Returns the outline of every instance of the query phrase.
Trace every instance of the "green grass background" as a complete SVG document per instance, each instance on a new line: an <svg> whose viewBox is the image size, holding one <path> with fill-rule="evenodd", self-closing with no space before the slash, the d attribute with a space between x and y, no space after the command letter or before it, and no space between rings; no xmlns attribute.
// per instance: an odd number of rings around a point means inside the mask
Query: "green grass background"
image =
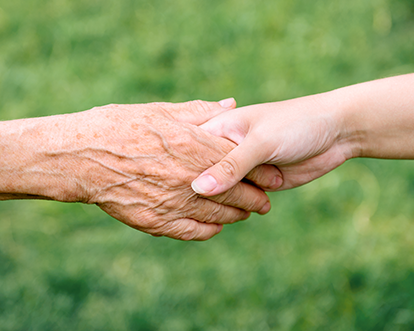
<svg viewBox="0 0 414 331"><path fill-rule="evenodd" d="M107 216L93 206L37 201L0 202L0 330L143 330L189 331L266 330L414 330L414 167L411 161L353 160L321 179L295 190L271 194L273 209L267 216L252 216L248 221L226 227L220 235L205 243L180 242L164 238L154 238L131 229ZM156 101L217 100L233 96L241 105L286 99L329 90L346 85L393 75L414 72L414 2L410 0L219 0L200 1L178 0L0 0L0 116L2 120L74 112L109 103L140 103Z"/></svg>

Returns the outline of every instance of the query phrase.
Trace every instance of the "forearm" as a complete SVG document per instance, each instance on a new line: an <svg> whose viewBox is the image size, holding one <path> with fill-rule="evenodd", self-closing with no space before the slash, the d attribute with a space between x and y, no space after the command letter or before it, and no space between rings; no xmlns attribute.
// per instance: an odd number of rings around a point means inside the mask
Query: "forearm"
<svg viewBox="0 0 414 331"><path fill-rule="evenodd" d="M49 199L65 201L77 200L78 191L77 184L64 172L65 164L50 152L62 148L65 140L67 144L71 144L64 136L65 129L58 126L64 126L63 116L16 120L12 121L0 122L0 200L19 199Z"/></svg>
<svg viewBox="0 0 414 331"><path fill-rule="evenodd" d="M213 118L200 127L215 135L229 139L239 144L225 158L202 173L193 183L193 187L196 192L209 197L225 192L238 182L246 173L259 164L275 164L280 172L273 188L280 190L290 189L307 183L326 174L342 164L350 158L359 157L414 159L414 74L410 74L346 87L328 92L285 101L250 106L227 112Z"/></svg>
<svg viewBox="0 0 414 331"><path fill-rule="evenodd" d="M353 157L365 157L395 159L414 159L414 74L406 75L383 79L342 88L328 93L340 109L340 124L342 134L345 140L349 140L349 145L352 150Z"/></svg>

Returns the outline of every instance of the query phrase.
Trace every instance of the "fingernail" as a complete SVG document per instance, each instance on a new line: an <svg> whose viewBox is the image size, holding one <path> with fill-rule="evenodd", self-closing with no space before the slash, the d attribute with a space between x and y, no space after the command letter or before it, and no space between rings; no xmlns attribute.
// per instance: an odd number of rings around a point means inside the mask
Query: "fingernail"
<svg viewBox="0 0 414 331"><path fill-rule="evenodd" d="M270 206L271 208L270 202L267 202L258 213L261 214L265 214L270 211Z"/></svg>
<svg viewBox="0 0 414 331"><path fill-rule="evenodd" d="M192 182L191 186L194 191L199 194L204 194L210 192L216 188L217 186L217 182L214 177L210 175L206 175L199 178Z"/></svg>
<svg viewBox="0 0 414 331"><path fill-rule="evenodd" d="M222 231L223 227L223 225L218 225L216 230L216 234L220 233Z"/></svg>
<svg viewBox="0 0 414 331"><path fill-rule="evenodd" d="M221 106L221 107L226 108L230 108L234 104L235 100L234 98L227 98L229 99L225 99L218 102Z"/></svg>

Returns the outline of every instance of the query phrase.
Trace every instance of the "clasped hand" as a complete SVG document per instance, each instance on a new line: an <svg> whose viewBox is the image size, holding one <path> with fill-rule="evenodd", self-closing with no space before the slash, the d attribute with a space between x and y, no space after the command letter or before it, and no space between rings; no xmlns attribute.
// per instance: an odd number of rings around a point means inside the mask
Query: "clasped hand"
<svg viewBox="0 0 414 331"><path fill-rule="evenodd" d="M413 109L414 99L412 91L414 75L410 74L351 86L325 93L296 99L235 109L235 101L231 98L218 103L197 101L180 104L160 103L141 105L109 105L74 114L1 122L0 127L2 157L0 161L0 200L34 198L95 204L114 217L130 226L156 236L165 236L186 240L206 240L221 231L222 225L246 219L251 212L266 213L271 207L265 192L288 189L305 184L327 173L351 158L364 157L414 159Z"/></svg>
<svg viewBox="0 0 414 331"><path fill-rule="evenodd" d="M185 240L206 240L221 231L222 225L246 219L251 212L266 213L270 208L268 197L260 187L266 188L275 176L277 169L271 166L262 166L250 171L246 178L251 184L240 182L227 192L207 198L201 197L191 189L190 184L201 172L218 162L236 146L229 140L214 136L196 126L236 105L234 100L228 100L229 107L223 107L219 104L197 101L181 104L159 103L140 105L109 105L78 113L25 120L12 121L7 124L13 144L21 144L12 148L23 152L8 156L1 168L9 168L21 181L5 182L1 188L3 199L14 198L39 198L70 202L82 202L97 205L108 214L130 226L156 236L165 236Z"/></svg>

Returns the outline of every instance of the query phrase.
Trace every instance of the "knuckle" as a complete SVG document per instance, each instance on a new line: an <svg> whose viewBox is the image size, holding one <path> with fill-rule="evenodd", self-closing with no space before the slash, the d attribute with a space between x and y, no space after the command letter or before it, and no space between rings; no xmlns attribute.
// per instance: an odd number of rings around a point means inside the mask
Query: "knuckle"
<svg viewBox="0 0 414 331"><path fill-rule="evenodd" d="M193 240L196 236L197 232L197 224L195 221L187 224L178 237L178 238L182 240L187 241Z"/></svg>
<svg viewBox="0 0 414 331"><path fill-rule="evenodd" d="M225 159L220 162L221 167L221 171L228 179L232 179L232 180L236 179L237 174L238 172L238 168L235 161L231 159Z"/></svg>
<svg viewBox="0 0 414 331"><path fill-rule="evenodd" d="M205 112L209 110L208 103L204 101L200 100L192 100L194 101L190 101L189 104L190 108L192 111Z"/></svg>
<svg viewBox="0 0 414 331"><path fill-rule="evenodd" d="M225 216L224 211L224 207L219 203L215 203L210 209L207 214L207 216L205 219L205 223L218 223L223 220L224 216Z"/></svg>
<svg viewBox="0 0 414 331"><path fill-rule="evenodd" d="M192 107L201 108L203 109L204 107L204 102L202 100L198 99L196 100L190 101L190 103L194 106Z"/></svg>
<svg viewBox="0 0 414 331"><path fill-rule="evenodd" d="M222 208L220 204L218 204L214 206L209 213L206 223L216 223L223 219L223 213Z"/></svg>

